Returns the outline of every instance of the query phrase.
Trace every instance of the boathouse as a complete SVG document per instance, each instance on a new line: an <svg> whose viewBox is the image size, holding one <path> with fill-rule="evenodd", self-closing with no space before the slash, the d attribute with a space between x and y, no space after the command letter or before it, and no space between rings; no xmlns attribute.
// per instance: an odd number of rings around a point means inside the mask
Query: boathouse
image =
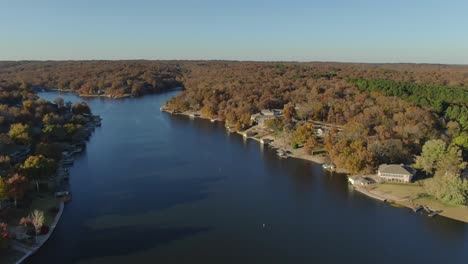
<svg viewBox="0 0 468 264"><path fill-rule="evenodd" d="M407 183L411 181L415 173L414 169L408 166L406 166L402 164L382 164L381 166L380 164L378 171L378 175L381 180L388 181L392 181L403 182Z"/></svg>
<svg viewBox="0 0 468 264"><path fill-rule="evenodd" d="M358 186L361 185L363 186L371 184L369 183L371 182L363 177L359 176L355 175L357 176L349 176L348 178L348 182L355 186L358 185Z"/></svg>

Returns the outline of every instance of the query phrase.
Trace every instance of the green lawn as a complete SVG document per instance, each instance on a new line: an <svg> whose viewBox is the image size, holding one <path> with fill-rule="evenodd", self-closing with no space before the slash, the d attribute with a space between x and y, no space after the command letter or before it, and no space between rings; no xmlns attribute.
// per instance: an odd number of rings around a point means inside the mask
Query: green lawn
<svg viewBox="0 0 468 264"><path fill-rule="evenodd" d="M11 218L8 224L17 225L19 220L23 217L25 217L35 210L39 210L44 212L45 218L45 224L50 226L55 216L51 212L50 214L50 209L55 207L59 208L60 203L58 199L54 197L54 195L50 192L33 192L31 198L32 200L30 205L26 208L21 208L15 209L11 212L12 214L12 220Z"/></svg>
<svg viewBox="0 0 468 264"><path fill-rule="evenodd" d="M433 209L438 210L444 210L441 214L461 221L468 222L468 206L448 204L435 199L433 197L423 194L426 192L422 186L421 181L417 181L419 182L408 184L388 183L376 184L371 187L380 192L391 195L400 199L407 199L409 200L403 203L411 207L417 204L426 205Z"/></svg>

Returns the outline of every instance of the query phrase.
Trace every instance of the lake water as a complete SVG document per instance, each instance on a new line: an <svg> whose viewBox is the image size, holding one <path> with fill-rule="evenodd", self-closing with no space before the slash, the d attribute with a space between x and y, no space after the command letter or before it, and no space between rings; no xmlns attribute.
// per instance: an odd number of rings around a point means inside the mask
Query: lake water
<svg viewBox="0 0 468 264"><path fill-rule="evenodd" d="M430 218L407 209L399 209L366 197L349 187L343 175L324 173L321 166L304 160L278 158L272 149L261 147L256 141L243 139L240 135L227 133L222 123L170 115L159 111L161 104L177 92L173 92L133 99L111 100L96 98L86 100L94 112L103 118L102 127L96 129L87 146L85 153L78 157L70 171L73 201L66 206L61 220L51 238L27 263L354 263L468 263L468 224L441 217ZM64 99L74 101L84 100L70 94L60 94ZM39 95L50 100L57 97L58 93L46 92Z"/></svg>

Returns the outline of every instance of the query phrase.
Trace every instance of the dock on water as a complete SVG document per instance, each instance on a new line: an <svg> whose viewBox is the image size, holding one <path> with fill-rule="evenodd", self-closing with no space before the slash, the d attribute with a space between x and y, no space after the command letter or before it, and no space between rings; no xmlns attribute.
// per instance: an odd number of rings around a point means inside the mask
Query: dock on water
<svg viewBox="0 0 468 264"><path fill-rule="evenodd" d="M430 217L433 217L437 215L443 211L441 210L436 210L427 215Z"/></svg>
<svg viewBox="0 0 468 264"><path fill-rule="evenodd" d="M428 207L427 206L423 206L423 208L426 212L430 214L430 212L431 214L433 210L432 210Z"/></svg>
<svg viewBox="0 0 468 264"><path fill-rule="evenodd" d="M421 210L422 208L423 210L423 206L421 205L418 206L414 208L413 209L413 210L415 213Z"/></svg>

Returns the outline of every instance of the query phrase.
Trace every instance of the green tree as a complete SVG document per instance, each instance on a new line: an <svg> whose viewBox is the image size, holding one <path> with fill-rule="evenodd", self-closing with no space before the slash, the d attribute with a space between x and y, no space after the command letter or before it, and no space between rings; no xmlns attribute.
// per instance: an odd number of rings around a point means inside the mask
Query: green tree
<svg viewBox="0 0 468 264"><path fill-rule="evenodd" d="M46 143L38 143L40 144L36 145L35 151L35 155L42 155L48 158L49 158L53 159L57 161L61 159L62 157L62 148L59 143L54 143L50 144Z"/></svg>
<svg viewBox="0 0 468 264"><path fill-rule="evenodd" d="M39 190L39 181L46 179L52 175L56 170L57 166L56 162L52 159L47 158L41 155L36 156L29 156L25 161L20 167L23 172L29 177L27 178L34 180L36 183L37 190Z"/></svg>
<svg viewBox="0 0 468 264"><path fill-rule="evenodd" d="M46 125L42 130L48 140L52 140L62 141L65 139L66 133L64 128L60 125Z"/></svg>
<svg viewBox="0 0 468 264"><path fill-rule="evenodd" d="M424 186L427 193L433 195L437 199L441 200L447 203L457 204L464 205L468 203L468 181L463 179L458 175L448 174L441 177L435 177L426 181Z"/></svg>
<svg viewBox="0 0 468 264"><path fill-rule="evenodd" d="M32 130L30 126L26 124L22 124L18 123L16 124L12 124L10 127L9 133L8 134L9 136L15 143L20 144L27 145L31 145L32 141Z"/></svg>
<svg viewBox="0 0 468 264"><path fill-rule="evenodd" d="M416 161L414 165L415 168L420 169L424 171L429 174L433 173L437 167L437 163L443 158L446 153L446 144L443 140L437 139L433 139L435 140L430 140L425 143L422 150L421 155L416 157Z"/></svg>

